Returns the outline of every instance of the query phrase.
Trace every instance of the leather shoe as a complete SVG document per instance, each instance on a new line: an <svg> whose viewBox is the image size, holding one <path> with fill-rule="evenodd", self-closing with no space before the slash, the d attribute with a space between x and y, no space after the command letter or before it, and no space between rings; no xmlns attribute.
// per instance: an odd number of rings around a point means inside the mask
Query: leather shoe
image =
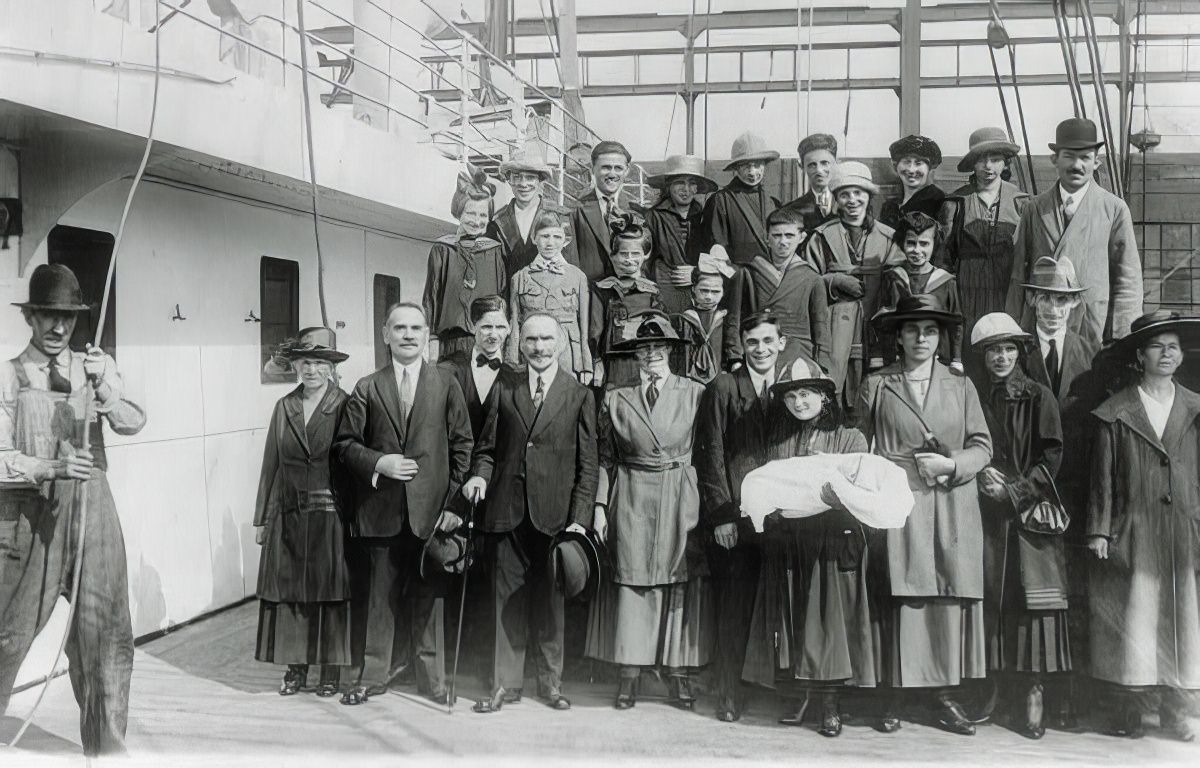
<svg viewBox="0 0 1200 768"><path fill-rule="evenodd" d="M726 722L735 722L739 720L741 715L740 711L733 697L726 696L721 698L717 710L716 715L717 719Z"/></svg>
<svg viewBox="0 0 1200 768"><path fill-rule="evenodd" d="M1160 711L1160 721L1162 729L1169 735L1180 741L1191 742L1195 740L1195 734L1188 722L1185 714L1163 707Z"/></svg>
<svg viewBox="0 0 1200 768"><path fill-rule="evenodd" d="M802 725L809 702L809 698L805 697L804 699L800 700L794 711L782 715L778 720L779 724L787 726L798 727Z"/></svg>
<svg viewBox="0 0 1200 768"><path fill-rule="evenodd" d="M449 698L447 691L441 691L441 692L426 694L427 698L432 702L439 705L447 705Z"/></svg>
<svg viewBox="0 0 1200 768"><path fill-rule="evenodd" d="M689 677L674 675L669 678L669 698L671 703L676 706L682 709L693 710L696 699L695 695L691 687Z"/></svg>
<svg viewBox="0 0 1200 768"><path fill-rule="evenodd" d="M557 690L552 690L547 697L547 704L550 708L561 711L569 710L571 707L571 702Z"/></svg>
<svg viewBox="0 0 1200 768"><path fill-rule="evenodd" d="M941 727L948 731L962 735L975 735L976 729L958 703L948 698L940 699L936 720Z"/></svg>
<svg viewBox="0 0 1200 768"><path fill-rule="evenodd" d="M637 683L637 677L621 677L614 705L617 710L626 710L634 707L636 703Z"/></svg>
<svg viewBox="0 0 1200 768"><path fill-rule="evenodd" d="M503 689L502 699L505 704L515 703L521 701L523 693L523 688L515 688L513 689Z"/></svg>
<svg viewBox="0 0 1200 768"><path fill-rule="evenodd" d="M1025 705L1024 722L1018 730L1019 733L1027 738L1035 740L1041 739L1045 733L1045 728L1043 724L1044 713L1043 696L1043 685L1034 683L1030 688L1026 695Z"/></svg>
<svg viewBox="0 0 1200 768"><path fill-rule="evenodd" d="M835 707L832 709L827 709L823 711L821 724L818 730L819 734L826 737L838 737L842 731L842 723L840 715Z"/></svg>
<svg viewBox="0 0 1200 768"><path fill-rule="evenodd" d="M886 734L890 734L899 731L902 727L902 722L899 717L893 714L886 714L880 718L879 725L879 731Z"/></svg>
<svg viewBox="0 0 1200 768"><path fill-rule="evenodd" d="M1140 709L1134 705L1126 705L1115 716L1110 727L1107 732L1110 735L1133 739L1141 739L1145 734L1145 729Z"/></svg>
<svg viewBox="0 0 1200 768"><path fill-rule="evenodd" d="M501 711L503 704L508 702L510 693L506 691L503 687L498 687L489 699L479 700L472 706L472 711L476 713L492 713Z"/></svg>

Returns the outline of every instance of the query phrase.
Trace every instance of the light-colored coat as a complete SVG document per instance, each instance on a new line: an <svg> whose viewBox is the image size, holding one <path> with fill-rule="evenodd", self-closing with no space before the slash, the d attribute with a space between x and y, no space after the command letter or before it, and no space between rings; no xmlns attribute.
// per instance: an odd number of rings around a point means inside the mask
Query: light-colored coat
<svg viewBox="0 0 1200 768"><path fill-rule="evenodd" d="M907 597L934 597L983 599L983 534L975 475L991 461L992 442L977 392L968 378L956 374L935 361L925 404L917 402L907 386L900 363L870 375L860 390L859 411L864 417L863 430L875 452L905 469L915 498L915 506L903 528L888 530L888 558L892 595ZM926 427L949 450L958 469L947 486L929 487L919 474L913 456L925 442Z"/></svg>
<svg viewBox="0 0 1200 768"><path fill-rule="evenodd" d="M1086 288L1082 302L1072 313L1070 327L1093 339L1105 340L1127 336L1132 321L1143 313L1142 270L1129 208L1121 199L1092 182L1065 231L1061 211L1061 199L1058 183L1036 197L1023 209L1014 247L1013 274L1006 304L1007 313L1028 325L1033 310L1026 304L1023 283L1028 283L1031 267L1041 257L1068 258L1074 267L1079 287Z"/></svg>
<svg viewBox="0 0 1200 768"><path fill-rule="evenodd" d="M1094 445L1091 493L1086 534L1109 539L1108 559L1091 561L1089 582L1091 670L1093 677L1124 685L1158 685L1192 689L1200 688L1200 594L1197 587L1197 569L1200 565L1200 492L1196 481L1200 472L1200 396L1176 384L1175 400L1161 440L1156 437L1134 385L1121 390L1093 412L1100 424Z"/></svg>
<svg viewBox="0 0 1200 768"><path fill-rule="evenodd" d="M694 427L704 386L690 379L671 375L663 383L653 411L647 407L641 383L607 391L600 413L599 434L601 472L597 496L598 503L607 503L608 541L614 557L613 582L633 586L656 586L688 580L686 549L688 534L699 522L699 496L696 471L692 463Z"/></svg>

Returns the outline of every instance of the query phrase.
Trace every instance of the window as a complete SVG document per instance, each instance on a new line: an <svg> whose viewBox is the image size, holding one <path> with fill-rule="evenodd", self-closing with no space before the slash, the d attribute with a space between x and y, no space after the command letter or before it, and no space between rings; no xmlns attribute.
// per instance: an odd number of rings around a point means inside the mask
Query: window
<svg viewBox="0 0 1200 768"><path fill-rule="evenodd" d="M383 340L381 330L386 320L384 314L390 305L401 300L401 281L396 277L390 275L376 274L373 280L373 312L374 322L371 330L375 340L375 363L377 369L386 365L389 359L388 349Z"/></svg>
<svg viewBox="0 0 1200 768"><path fill-rule="evenodd" d="M96 339L95 334L100 315L102 297L115 243L114 235L107 232L61 225L57 225L50 231L47 242L49 264L61 264L71 269L79 280L84 303L91 307L87 313L80 313L70 344L73 350L82 351ZM114 275L101 340L101 348L115 357L116 303L113 299L116 294L116 280Z"/></svg>
<svg viewBox="0 0 1200 768"><path fill-rule="evenodd" d="M294 382L298 379L290 364L273 357L282 343L297 337L299 330L299 262L263 256L260 265L260 343L262 383L283 383Z"/></svg>

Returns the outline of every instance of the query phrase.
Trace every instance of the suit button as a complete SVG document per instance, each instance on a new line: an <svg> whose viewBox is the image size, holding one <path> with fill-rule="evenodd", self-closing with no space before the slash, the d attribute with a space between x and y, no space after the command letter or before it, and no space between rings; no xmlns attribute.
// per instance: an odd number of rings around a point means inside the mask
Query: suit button
<svg viewBox="0 0 1200 768"><path fill-rule="evenodd" d="M1162 503L1169 505L1172 503L1172 495L1169 493L1163 495L1161 499Z"/></svg>
<svg viewBox="0 0 1200 768"><path fill-rule="evenodd" d="M653 449L653 453L657 455L662 453L662 449L657 447Z"/></svg>
<svg viewBox="0 0 1200 768"><path fill-rule="evenodd" d="M1161 460L1161 465L1165 467L1171 466L1170 465L1170 459L1167 457L1162 457Z"/></svg>
<svg viewBox="0 0 1200 768"><path fill-rule="evenodd" d="M531 448L534 447L534 443L532 442L528 442L527 444L527 448Z"/></svg>

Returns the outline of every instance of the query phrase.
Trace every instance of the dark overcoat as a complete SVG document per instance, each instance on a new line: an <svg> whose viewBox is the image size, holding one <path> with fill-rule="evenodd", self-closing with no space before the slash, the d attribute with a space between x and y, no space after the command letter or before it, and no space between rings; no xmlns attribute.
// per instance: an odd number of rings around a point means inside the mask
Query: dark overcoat
<svg viewBox="0 0 1200 768"><path fill-rule="evenodd" d="M658 285L664 310L669 314L681 313L691 305L690 287L676 287L670 278L672 269L682 266L697 267L700 253L707 247L703 225L703 206L693 199L686 217L682 217L674 209L670 197L667 193L660 202L646 211L646 222L652 238L652 252L644 272Z"/></svg>
<svg viewBox="0 0 1200 768"><path fill-rule="evenodd" d="M436 336L446 333L470 334L473 329L469 312L471 303L477 298L494 295L507 295L508 281L500 244L491 238L484 236L465 241L456 235L448 235L439 239L432 247L428 256L426 280L422 303L431 332Z"/></svg>
<svg viewBox="0 0 1200 768"><path fill-rule="evenodd" d="M704 225L707 242L711 244L720 244L726 248L730 259L735 264L747 264L756 256L769 254L765 219L780 203L767 193L762 184L752 188L744 184L735 177L727 186L710 195L705 205L704 216Z"/></svg>
<svg viewBox="0 0 1200 768"><path fill-rule="evenodd" d="M831 344L828 295L825 283L811 263L796 255L781 272L765 257L757 257L750 263L738 269L730 285L728 302L729 312L725 320L724 342L727 346L724 352L725 360L740 359L743 354L739 329L742 318L769 308L774 309L780 322L780 331L788 340L782 355L785 363L802 355L828 369Z"/></svg>
<svg viewBox="0 0 1200 768"><path fill-rule="evenodd" d="M747 474L765 463L769 406L761 402L747 368L743 367L732 373L720 373L705 389L697 418L694 459L698 472L701 507L701 523L711 529L723 524L734 522L741 518L740 497L741 484Z"/></svg>
<svg viewBox="0 0 1200 768"><path fill-rule="evenodd" d="M506 277L508 281L521 269L529 265L537 255L537 248L533 238L533 230L539 216L546 211L558 213L562 219L570 225L571 214L570 210L540 196L528 235L522 238L516 218L514 203L510 201L496 211L485 233L488 238L498 241L501 245ZM567 234L571 241L563 248L564 258L575 264L575 234L569 230Z"/></svg>

